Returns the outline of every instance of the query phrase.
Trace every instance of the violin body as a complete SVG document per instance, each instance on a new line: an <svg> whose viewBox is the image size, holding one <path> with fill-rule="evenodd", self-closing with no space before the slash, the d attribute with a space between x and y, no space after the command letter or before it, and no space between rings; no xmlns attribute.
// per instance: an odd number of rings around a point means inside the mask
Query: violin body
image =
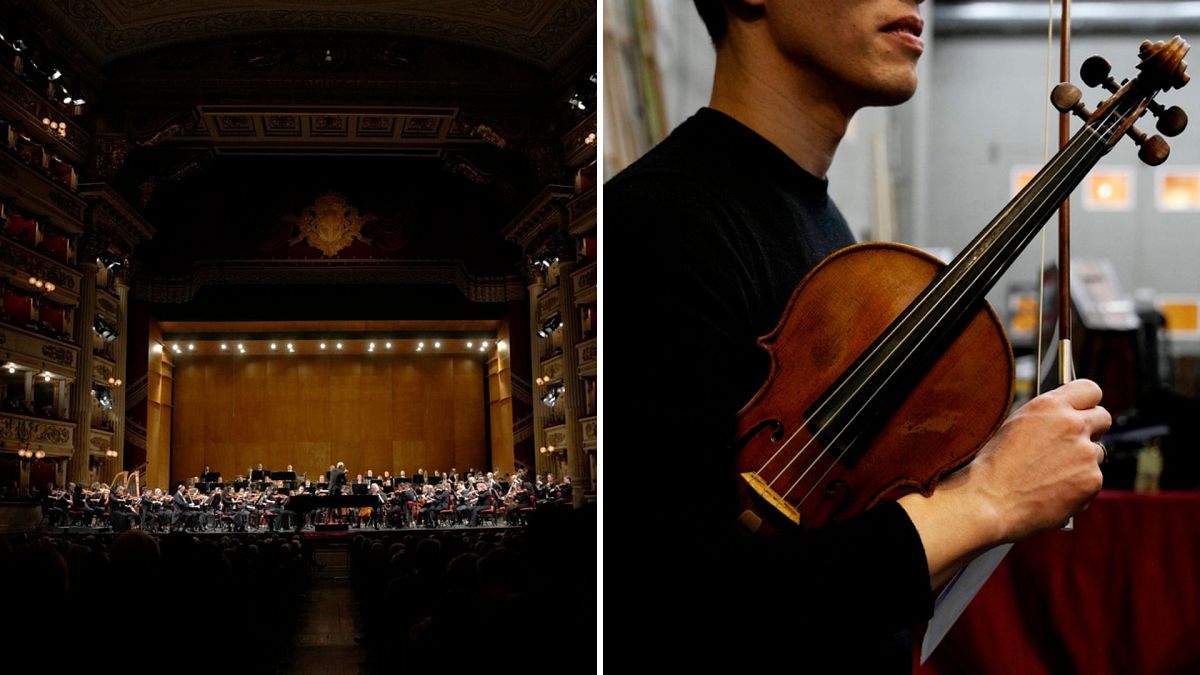
<svg viewBox="0 0 1200 675"><path fill-rule="evenodd" d="M956 337L920 367L921 374L892 407L880 410L865 432L845 451L827 441L834 436L810 427L805 415L945 267L934 257L912 247L891 243L867 243L841 249L814 268L797 287L778 326L758 342L771 355L771 375L757 394L738 414L737 435L742 440L738 458L739 523L754 532L765 533L794 526L809 528L856 514L885 499L913 491L930 494L942 476L968 463L1005 419L1013 398L1014 369L1011 348L999 318L988 304L981 300Z"/></svg>

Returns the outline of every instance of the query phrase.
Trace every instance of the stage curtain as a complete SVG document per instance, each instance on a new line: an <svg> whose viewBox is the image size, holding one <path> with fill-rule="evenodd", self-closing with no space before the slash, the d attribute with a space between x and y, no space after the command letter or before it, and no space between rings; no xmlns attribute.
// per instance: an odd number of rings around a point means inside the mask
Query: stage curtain
<svg viewBox="0 0 1200 675"><path fill-rule="evenodd" d="M1102 493L1087 510L1076 516L1074 532L1046 531L1016 545L924 667L914 666L914 673L926 675L1021 673L1025 675L1072 673L1108 675L1200 673L1200 493L1166 493L1150 495L1111 491Z"/></svg>

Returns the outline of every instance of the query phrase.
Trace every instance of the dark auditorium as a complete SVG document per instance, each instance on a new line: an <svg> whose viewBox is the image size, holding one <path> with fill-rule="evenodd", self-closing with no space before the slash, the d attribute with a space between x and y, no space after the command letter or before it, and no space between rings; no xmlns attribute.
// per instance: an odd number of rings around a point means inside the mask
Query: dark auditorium
<svg viewBox="0 0 1200 675"><path fill-rule="evenodd" d="M0 0L0 672L80 672L386 673L450 667L501 673L593 669L597 666L598 412L598 78L596 0L402 2L381 0Z"/></svg>

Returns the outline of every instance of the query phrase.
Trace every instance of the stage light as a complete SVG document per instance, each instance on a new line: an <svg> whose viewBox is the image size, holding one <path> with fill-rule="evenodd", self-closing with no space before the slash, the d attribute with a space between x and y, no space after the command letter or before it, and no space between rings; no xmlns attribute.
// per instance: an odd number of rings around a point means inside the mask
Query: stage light
<svg viewBox="0 0 1200 675"><path fill-rule="evenodd" d="M275 351L277 348L277 344L275 343L271 343L270 346L270 350Z"/></svg>
<svg viewBox="0 0 1200 675"><path fill-rule="evenodd" d="M341 350L343 349L343 345L341 342L337 342L335 346L337 350Z"/></svg>
<svg viewBox="0 0 1200 675"><path fill-rule="evenodd" d="M189 351L193 351L195 350L195 346L194 343L189 343L188 348Z"/></svg>
<svg viewBox="0 0 1200 675"><path fill-rule="evenodd" d="M220 345L220 349L223 351L227 350L227 344L223 343Z"/></svg>
<svg viewBox="0 0 1200 675"><path fill-rule="evenodd" d="M556 312L544 321L542 325L537 332L540 337L544 338L548 338L560 327L562 323L560 315Z"/></svg>
<svg viewBox="0 0 1200 675"><path fill-rule="evenodd" d="M73 99L69 94L62 99L62 103L64 104L68 104L72 103Z"/></svg>
<svg viewBox="0 0 1200 675"><path fill-rule="evenodd" d="M440 349L441 347L441 343L440 341L436 341L434 344L434 348L436 349Z"/></svg>
<svg viewBox="0 0 1200 675"><path fill-rule="evenodd" d="M468 341L466 345L467 348L469 349L473 348L473 343L472 341Z"/></svg>
<svg viewBox="0 0 1200 675"><path fill-rule="evenodd" d="M97 258L98 262L106 267L106 269L111 269L115 267L123 265L122 259L106 251L102 251Z"/></svg>
<svg viewBox="0 0 1200 675"><path fill-rule="evenodd" d="M55 69L49 77L50 81L55 81L62 77L62 73L59 69Z"/></svg>
<svg viewBox="0 0 1200 675"><path fill-rule="evenodd" d="M324 351L327 347L326 343L323 342L319 344L319 348Z"/></svg>
<svg viewBox="0 0 1200 675"><path fill-rule="evenodd" d="M391 349L392 347L392 343L390 342L386 342L385 344L385 348L387 349Z"/></svg>

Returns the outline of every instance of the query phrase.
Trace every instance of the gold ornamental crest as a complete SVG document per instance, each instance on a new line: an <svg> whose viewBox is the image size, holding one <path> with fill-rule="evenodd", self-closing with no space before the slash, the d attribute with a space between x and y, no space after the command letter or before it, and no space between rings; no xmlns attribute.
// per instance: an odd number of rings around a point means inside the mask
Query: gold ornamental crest
<svg viewBox="0 0 1200 675"><path fill-rule="evenodd" d="M361 215L356 208L348 204L340 194L325 194L318 197L313 204L302 211L298 225L300 234L288 243L293 244L303 241L322 252L326 257L333 257L357 239L367 244L371 243L361 232L363 225L376 219L374 214Z"/></svg>

